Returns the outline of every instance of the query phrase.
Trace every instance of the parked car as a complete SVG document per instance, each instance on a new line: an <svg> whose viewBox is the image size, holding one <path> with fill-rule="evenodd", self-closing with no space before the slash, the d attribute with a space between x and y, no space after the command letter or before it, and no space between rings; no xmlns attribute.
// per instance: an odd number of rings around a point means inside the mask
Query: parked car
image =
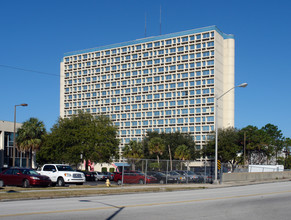
<svg viewBox="0 0 291 220"><path fill-rule="evenodd" d="M201 178L201 176L197 174L192 171L175 170L175 172L179 173L181 175L185 176L188 180L188 182L192 182L199 183L203 182L203 178Z"/></svg>
<svg viewBox="0 0 291 220"><path fill-rule="evenodd" d="M66 184L73 184L82 185L86 181L85 176L83 173L75 171L69 165L63 164L44 164L38 172L39 174L49 176L52 182L52 185L64 186Z"/></svg>
<svg viewBox="0 0 291 220"><path fill-rule="evenodd" d="M102 172L95 171L93 172L95 177L95 181L100 181L105 180L104 175Z"/></svg>
<svg viewBox="0 0 291 220"><path fill-rule="evenodd" d="M2 185L1 187L6 185L17 186L21 186L26 188L32 186L49 186L51 183L50 177L38 174L35 170L26 168L10 168L5 170L0 174L0 182Z"/></svg>
<svg viewBox="0 0 291 220"><path fill-rule="evenodd" d="M110 172L103 172L104 177L103 177L106 181L106 179L113 180L114 176L114 174Z"/></svg>
<svg viewBox="0 0 291 220"><path fill-rule="evenodd" d="M202 181L203 182L208 183L212 183L214 178L214 176L213 178L210 174L203 172L197 172L197 176L198 174L199 176Z"/></svg>
<svg viewBox="0 0 291 220"><path fill-rule="evenodd" d="M138 184L151 183L156 183L158 179L152 176L146 176L142 173L137 171L124 171L123 178L123 183ZM121 185L122 183L122 173L120 172L121 173L116 173L114 177L114 181L117 182L118 185Z"/></svg>
<svg viewBox="0 0 291 220"><path fill-rule="evenodd" d="M177 178L171 177L172 176L167 176L167 175L161 172L160 172L151 171L146 173L147 175L148 176L152 176L156 178L158 183L163 184L168 183L172 183L177 182Z"/></svg>
<svg viewBox="0 0 291 220"><path fill-rule="evenodd" d="M85 175L86 181L95 181L95 177L94 172L85 171L79 170L76 171L83 173Z"/></svg>
<svg viewBox="0 0 291 220"><path fill-rule="evenodd" d="M176 181L174 182L181 183L186 182L186 177L174 171L164 171L161 173L163 173L169 177L167 178L172 178Z"/></svg>

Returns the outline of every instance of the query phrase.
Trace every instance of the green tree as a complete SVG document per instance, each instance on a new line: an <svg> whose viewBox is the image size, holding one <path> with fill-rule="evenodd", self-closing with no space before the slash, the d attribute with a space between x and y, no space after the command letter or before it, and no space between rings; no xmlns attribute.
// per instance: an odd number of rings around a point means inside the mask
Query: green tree
<svg viewBox="0 0 291 220"><path fill-rule="evenodd" d="M178 159L183 161L188 160L191 158L191 153L189 147L183 144L184 145L180 145L176 148L174 156L175 159ZM181 169L182 171L182 166L183 164L181 161Z"/></svg>
<svg viewBox="0 0 291 220"><path fill-rule="evenodd" d="M155 138L150 139L148 147L150 155L151 154L155 154L157 157L157 161L159 166L159 156L164 154L165 146L162 139L158 137L153 137Z"/></svg>
<svg viewBox="0 0 291 220"><path fill-rule="evenodd" d="M284 142L284 138L282 133L281 130L279 130L277 126L274 125L269 123L270 124L267 124L263 127L262 128L263 132L264 130L268 136L269 140L268 144L268 148L270 156L273 154L275 154L276 162L277 164L278 157L278 153L282 151L283 149Z"/></svg>
<svg viewBox="0 0 291 220"><path fill-rule="evenodd" d="M127 158L130 162L132 165L132 170L135 170L135 164L137 163L144 157L143 146L141 142L133 141L132 140L128 143L130 144L126 144L123 150L123 157Z"/></svg>
<svg viewBox="0 0 291 220"><path fill-rule="evenodd" d="M233 165L237 164L240 160L238 154L241 150L241 146L239 144L239 139L238 130L232 127L227 127L229 128L218 129L218 159L223 163L229 163ZM213 132L203 149L203 154L206 156L214 158L215 154L215 135Z"/></svg>
<svg viewBox="0 0 291 220"><path fill-rule="evenodd" d="M84 160L86 161L86 170L89 159L92 162L109 162L113 156L117 156L119 141L117 138L117 133L118 129L107 116L99 115L95 117L88 113L80 112L76 115L74 115L70 118L59 118L58 122L53 127L50 134L48 134L45 140L45 144L40 153L38 158L40 163L47 162L62 162L77 165Z"/></svg>
<svg viewBox="0 0 291 220"><path fill-rule="evenodd" d="M43 122L38 120L39 119L31 117L28 121L26 121L22 124L21 128L19 128L17 132L16 143L19 150L25 152L26 154L26 167L32 167L32 154L33 150L34 152L38 151L43 142L44 136L46 134L46 130ZM29 157L31 158L30 163L29 165Z"/></svg>

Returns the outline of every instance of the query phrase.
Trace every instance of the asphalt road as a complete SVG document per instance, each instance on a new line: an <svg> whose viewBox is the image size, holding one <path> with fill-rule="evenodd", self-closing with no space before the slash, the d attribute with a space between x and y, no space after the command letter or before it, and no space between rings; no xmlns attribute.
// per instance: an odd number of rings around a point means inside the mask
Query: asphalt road
<svg viewBox="0 0 291 220"><path fill-rule="evenodd" d="M271 219L291 219L291 182L279 182L273 183L231 187L196 190L172 192L131 194L123 195L97 196L73 198L34 200L26 200L0 203L0 219L83 219L81 220L90 219L122 219L145 219L149 220L160 219L248 219L262 219L266 220Z"/></svg>

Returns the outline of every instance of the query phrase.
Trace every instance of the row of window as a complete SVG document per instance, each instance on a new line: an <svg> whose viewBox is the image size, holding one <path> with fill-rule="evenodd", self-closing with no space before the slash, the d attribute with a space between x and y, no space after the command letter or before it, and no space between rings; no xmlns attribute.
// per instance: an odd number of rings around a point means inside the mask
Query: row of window
<svg viewBox="0 0 291 220"><path fill-rule="evenodd" d="M151 111L140 113L141 112L133 113L113 114L111 115L112 119L127 119L129 120L133 118L147 117L160 116L166 116L179 115L192 114L209 113L213 113L214 109L213 107L199 107L193 108L179 109L160 111ZM110 107L106 107L87 109L88 112L95 113L99 112L98 113L102 112L103 113L110 112L115 112L131 110L139 109L148 110L154 109L158 107L163 107L158 104L154 103L147 103L142 105L141 104L137 104L121 106ZM82 105L80 104L83 102L73 102L74 106L78 106L78 104ZM181 104L176 106L184 107L183 100ZM68 114L72 114L72 110L68 110ZM185 101L185 106L188 102L186 99ZM85 100L86 103L82 103L86 106L87 103ZM165 107L167 104L166 102ZM175 106L177 105L172 105Z"/></svg>
<svg viewBox="0 0 291 220"><path fill-rule="evenodd" d="M188 127L176 127L178 128L172 127L174 128L161 128L147 129L147 131L165 132L166 133L173 133L177 131L182 132L189 132L189 131ZM197 142L209 140L209 135L194 135L196 136L192 136L192 139ZM121 144L127 144L131 141L129 140L138 141L142 141L142 138L120 138ZM199 149L200 149L200 145L196 145L196 148ZM143 132L144 135L147 132ZM190 132L190 133L194 133L192 132Z"/></svg>
<svg viewBox="0 0 291 220"><path fill-rule="evenodd" d="M180 70L191 68L200 67L205 67L214 65L214 60L208 60L204 61L200 61L182 64L177 64L168 66L164 66L156 68L145 69L143 70L143 74L154 73L167 71ZM126 70L126 69L143 67L146 68L147 66L151 66L153 63L152 59L147 61L131 63L126 64L109 66L98 68L95 69L95 73L100 73L106 71L106 72L120 70ZM94 73L94 71L83 70L83 74L81 72L81 75L87 75L89 73ZM159 64L160 60L158 58L155 62L155 64ZM81 70L78 74L80 75Z"/></svg>
<svg viewBox="0 0 291 220"><path fill-rule="evenodd" d="M201 80L186 82L181 82L165 84L162 84L150 86L146 85L129 88L119 89L115 89L113 90L113 87L120 87L120 83L116 83L116 82L101 84L101 88L99 84L95 84L91 86L90 85L86 85L73 87L66 87L65 90L66 93L71 92L79 92L97 89L104 88L105 90L106 91L98 92L86 93L86 98L90 98L90 97L92 93L92 97L97 97L109 95L113 95L128 94L140 92L144 92L160 90L169 89L181 88L188 87L192 87L197 86L197 90L196 94L193 89L192 91L193 91L191 95L200 94L206 94L210 93L209 88L206 88L201 90L198 86L205 85L213 85L214 83L214 79L210 79L206 80ZM121 84L124 86L129 82L125 81ZM108 90L111 88L112 90ZM107 92L106 90L107 87Z"/></svg>
<svg viewBox="0 0 291 220"><path fill-rule="evenodd" d="M183 132L201 132L201 131L206 132L212 131L214 130L214 126L212 125L206 125L202 126L198 126L184 127L181 128ZM120 130L118 134L119 135L137 135L141 134L142 129L137 129L135 130ZM171 128L165 128L166 132L167 130L169 131L173 129ZM160 119L158 122L159 125L159 121L161 121ZM184 128L184 131L183 130Z"/></svg>
<svg viewBox="0 0 291 220"><path fill-rule="evenodd" d="M156 82L167 80L186 79L189 77L191 78L195 77L212 75L214 74L214 70L212 68L211 70L207 70L192 72L176 73L178 74L171 74L159 76L139 78L130 80L124 80L120 82L123 84L128 82L128 85L136 83L137 84L148 82L150 82L153 80ZM65 85L68 85L80 83L97 82L102 80L113 80L120 85L119 81L124 77L139 76L143 73L145 74L149 73L149 70L138 71L134 70L135 71L131 71L113 74L105 74L97 76L89 76L81 78L65 80ZM78 73L74 71L74 76L78 76L77 75L81 76L82 72L80 70ZM87 75L87 71L83 71L83 76L84 75ZM69 73L67 73L66 76L68 75L69 77Z"/></svg>
<svg viewBox="0 0 291 220"><path fill-rule="evenodd" d="M138 58L138 54L134 54L132 55L128 55L124 57L120 57L110 58L99 60L89 61L82 63L65 65L65 70L69 69L77 68L94 66L102 64L108 64L123 61L127 61L131 60L133 61ZM195 54L196 53L182 55L180 56L176 56L164 58L158 58L153 60L149 60L152 62L148 63L147 61L147 65L163 63L166 62L166 63L170 62L181 61L185 61L190 59L199 58L203 57L204 58L211 56L214 56L214 51L207 51L203 52L199 52ZM172 48L172 49L161 50L152 52L146 52L142 54L142 57L147 57L151 58L154 56L163 54L174 53L176 52L176 48ZM179 47L181 48L177 48L177 52L181 52L184 51L184 47ZM189 50L186 46L185 51Z"/></svg>
<svg viewBox="0 0 291 220"><path fill-rule="evenodd" d="M200 40L201 38L205 39L211 37L209 36L214 37L214 32L210 32L212 33L207 33L188 36L180 37L174 39L162 40L154 42L152 42L144 44L134 45L120 48L116 48L109 50L102 51L98 51L94 53L85 54L72 57L66 57L65 60L67 62L75 60L79 60L102 56L107 55L113 55L121 53L130 52L137 50L145 49L149 48L158 47L166 45L170 45L178 43L182 43L195 40Z"/></svg>

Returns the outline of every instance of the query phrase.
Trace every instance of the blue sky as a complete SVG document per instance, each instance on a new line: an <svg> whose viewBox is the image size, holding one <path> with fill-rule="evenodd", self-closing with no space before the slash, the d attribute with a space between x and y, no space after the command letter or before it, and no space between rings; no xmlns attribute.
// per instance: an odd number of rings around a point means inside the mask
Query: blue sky
<svg viewBox="0 0 291 220"><path fill-rule="evenodd" d="M277 125L285 137L291 137L291 72L290 68L291 60L291 46L290 42L291 30L291 1L284 0L270 1L261 1L249 0L239 1L211 0L205 1L183 0L179 1L169 0L125 0L99 1L88 0L84 1L66 0L59 1L53 0L33 0L21 1L11 0L9 1L0 1L0 74L1 78L0 91L1 95L0 120L13 121L14 105L22 103L28 103L29 107L17 107L17 122L22 122L32 117L36 117L44 122L48 131L56 122L59 115L59 72L61 59L66 52L90 48L142 38L145 36L145 13L147 17L147 36L159 35L160 29L160 5L162 9L162 34L170 33L202 27L216 25L226 34L234 34L236 42L236 57L235 62L236 84L246 82L250 85L245 88L237 88L235 94L235 127L240 128L250 125L261 127L269 123ZM23 70L34 70L40 73ZM19 69L7 68L12 67Z"/></svg>

